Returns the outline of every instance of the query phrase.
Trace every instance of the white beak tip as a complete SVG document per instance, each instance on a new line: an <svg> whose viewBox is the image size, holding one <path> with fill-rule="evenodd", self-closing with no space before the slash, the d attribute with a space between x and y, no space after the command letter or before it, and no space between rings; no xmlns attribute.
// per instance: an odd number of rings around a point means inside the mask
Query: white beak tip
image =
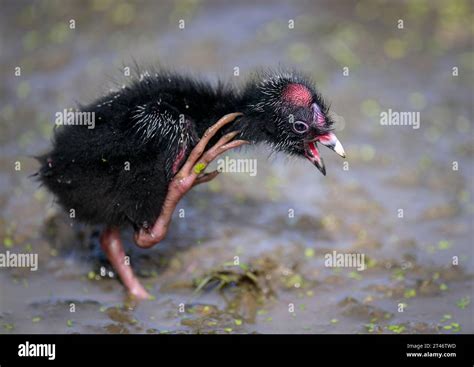
<svg viewBox="0 0 474 367"><path fill-rule="evenodd" d="M341 156L341 157L346 158L346 155L341 143L337 140L335 145L334 147L334 151Z"/></svg>

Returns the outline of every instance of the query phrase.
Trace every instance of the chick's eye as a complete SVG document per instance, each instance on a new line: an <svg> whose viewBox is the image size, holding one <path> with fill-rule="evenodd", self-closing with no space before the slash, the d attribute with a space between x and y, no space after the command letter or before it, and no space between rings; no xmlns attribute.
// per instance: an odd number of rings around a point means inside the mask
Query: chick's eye
<svg viewBox="0 0 474 367"><path fill-rule="evenodd" d="M294 131L299 134L302 134L308 131L309 127L305 122L299 121L295 121L292 126Z"/></svg>

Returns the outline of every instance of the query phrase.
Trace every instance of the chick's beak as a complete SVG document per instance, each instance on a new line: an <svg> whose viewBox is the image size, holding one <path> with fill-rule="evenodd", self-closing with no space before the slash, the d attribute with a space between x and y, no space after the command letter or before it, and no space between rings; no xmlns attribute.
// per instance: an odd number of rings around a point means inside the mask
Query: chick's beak
<svg viewBox="0 0 474 367"><path fill-rule="evenodd" d="M326 134L319 136L317 140L322 144L333 150L339 155L344 158L346 157L344 150L341 143L340 142L334 133L331 132Z"/></svg>
<svg viewBox="0 0 474 367"><path fill-rule="evenodd" d="M305 143L305 155L320 171L324 175L326 175L326 171L323 159L320 155L317 145L317 141L318 142L324 145L333 150L342 157L345 158L346 156L342 145L339 141L334 133L331 132L326 134L319 136L312 141Z"/></svg>
<svg viewBox="0 0 474 367"><path fill-rule="evenodd" d="M323 175L326 175L326 171L323 159L322 158L319 153L319 151L317 147L317 142L315 141L312 141L305 143L305 155L320 171Z"/></svg>

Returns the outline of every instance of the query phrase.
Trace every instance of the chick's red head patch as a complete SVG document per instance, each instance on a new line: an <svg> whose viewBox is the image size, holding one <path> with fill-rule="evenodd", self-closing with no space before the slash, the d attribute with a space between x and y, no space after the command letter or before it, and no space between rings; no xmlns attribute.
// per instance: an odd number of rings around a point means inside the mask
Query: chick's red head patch
<svg viewBox="0 0 474 367"><path fill-rule="evenodd" d="M296 83L292 83L287 86L283 92L282 96L283 100L297 106L309 106L312 101L312 94L310 90L305 86L301 84Z"/></svg>

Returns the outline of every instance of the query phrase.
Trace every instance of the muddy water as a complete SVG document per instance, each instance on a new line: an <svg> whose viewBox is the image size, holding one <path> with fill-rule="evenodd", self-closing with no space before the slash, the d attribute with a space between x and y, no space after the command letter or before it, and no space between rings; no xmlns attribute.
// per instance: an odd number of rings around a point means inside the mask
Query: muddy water
<svg viewBox="0 0 474 367"><path fill-rule="evenodd" d="M81 7L71 2L43 2L39 5L18 4L12 1L3 5L1 18L0 149L0 219L1 251L38 253L40 269L0 269L0 332L5 333L409 333L474 333L472 300L473 258L472 40L469 2L420 2L402 5L381 5L377 3L313 2L276 2L270 7L244 1L228 7L216 2L182 2L157 5L150 2L113 6L100 0ZM168 238L152 250L142 251L133 246L130 232L124 232L133 265L156 299L137 304L128 299L97 246L97 229L71 222L54 204L53 198L28 176L38 167L31 156L48 149L56 111L88 101L115 86L112 82L133 59L146 64L161 64L202 73L210 79L221 77L240 83L257 66L293 65L312 75L338 115L338 135L349 157L346 162L323 147L328 174L325 178L307 162L273 155L264 146L230 154L235 158L257 159L258 175L228 173L189 194L181 204L185 218L175 217ZM326 267L324 255L335 251L365 254L366 270ZM390 110L420 112L420 127L380 125L380 112ZM186 19L185 30L178 29L178 19ZM295 19L295 29L288 29L288 19ZM21 66L21 76L13 76L15 66ZM70 18L75 20L75 30L68 28ZM233 76L235 66L240 67L240 76ZM453 76L453 67L457 67L459 76ZM401 18L404 29L396 28Z"/></svg>

